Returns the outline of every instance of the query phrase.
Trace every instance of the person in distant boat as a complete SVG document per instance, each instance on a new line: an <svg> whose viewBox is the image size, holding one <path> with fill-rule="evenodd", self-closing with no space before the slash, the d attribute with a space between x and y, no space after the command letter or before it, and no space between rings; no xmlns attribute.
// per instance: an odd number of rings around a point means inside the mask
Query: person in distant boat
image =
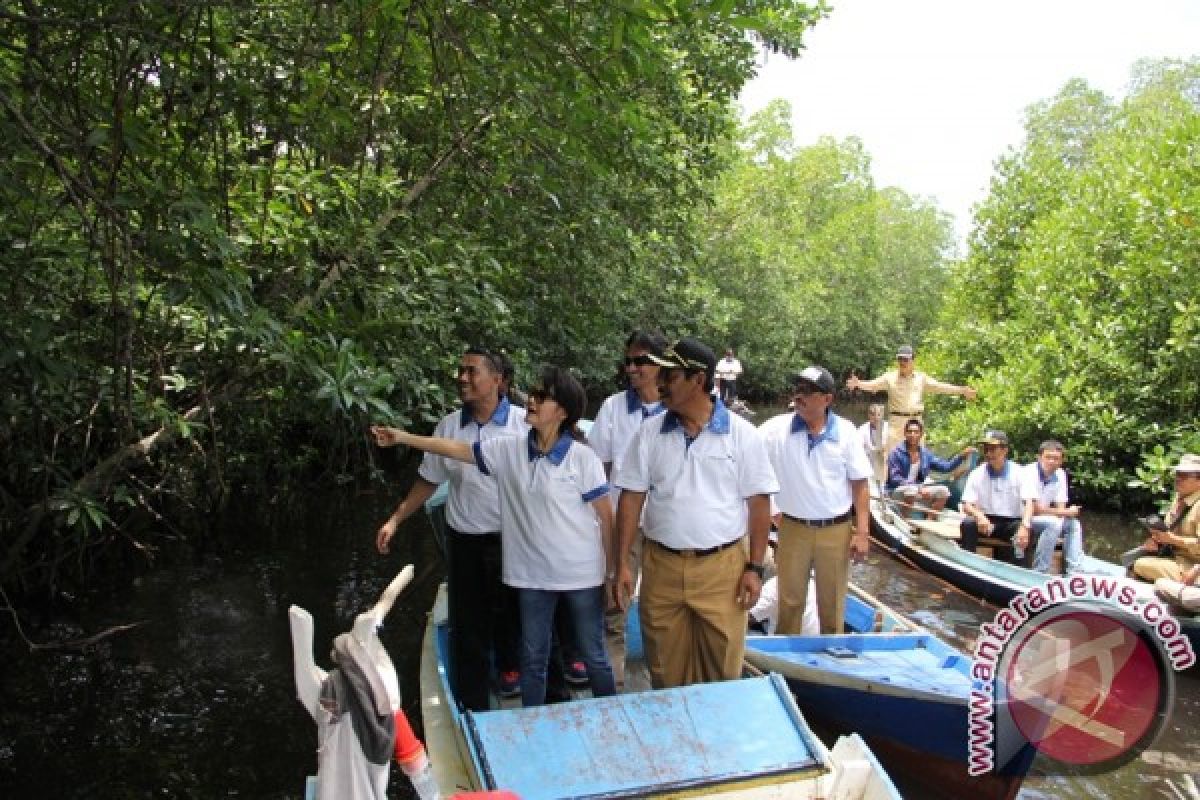
<svg viewBox="0 0 1200 800"><path fill-rule="evenodd" d="M1022 501L1022 467L1009 460L1009 439L1004 431L988 430L982 441L984 462L970 472L962 496L963 519L960 524L960 546L968 552L974 553L980 535L1006 540L1013 544L1013 562L1028 567L1027 549L1030 539L1030 530L1024 519L1026 501Z"/></svg>
<svg viewBox="0 0 1200 800"><path fill-rule="evenodd" d="M757 429L710 396L717 359L712 349L690 336L650 358L661 367L657 384L667 412L644 420L615 469L614 484L621 490L617 518L619 537L618 599L624 606L634 590L631 552L640 521L644 537L639 613L647 666L655 689L740 677L748 612L760 596L770 519L769 495L779 490Z"/></svg>
<svg viewBox="0 0 1200 800"><path fill-rule="evenodd" d="M973 446L967 446L951 459L942 459L921 443L925 433L921 419L911 419L904 424L904 442L896 447L888 454L886 487L900 504L902 516L911 517L918 511L941 512L950 496L950 489L945 485L926 482L931 471L950 473L958 468L968 456L977 451Z"/></svg>
<svg viewBox="0 0 1200 800"><path fill-rule="evenodd" d="M972 401L977 395L975 388L941 382L923 372L915 370L914 351L910 345L899 346L896 354L897 368L870 380L864 380L853 374L847 379L845 385L847 389L871 392L886 390L888 395L887 408L890 425L885 451L889 453L902 440L904 423L909 419L923 417L924 395L928 393L958 395Z"/></svg>
<svg viewBox="0 0 1200 800"><path fill-rule="evenodd" d="M1186 611L1194 613L1200 612L1200 564L1189 569L1178 581L1165 578L1160 578L1155 581L1155 589L1158 596L1164 600Z"/></svg>
<svg viewBox="0 0 1200 800"><path fill-rule="evenodd" d="M716 375L722 401L726 406L732 408L738 397L736 383L743 371L743 367L737 358L732 348L727 348L724 357L716 364Z"/></svg>
<svg viewBox="0 0 1200 800"><path fill-rule="evenodd" d="M779 615L777 633L800 634L807 602L810 572L815 580L821 634L842 633L851 558L865 560L869 547L869 478L873 473L854 424L832 412L831 405L836 387L833 377L824 367L810 366L792 377L794 413L778 415L762 425L768 456L781 487L774 500L781 512L779 542L775 553L779 578Z"/></svg>
<svg viewBox="0 0 1200 800"><path fill-rule="evenodd" d="M1174 469L1175 497L1160 529L1151 528L1151 536L1141 548L1144 554L1133 561L1132 572L1136 577L1153 582L1161 578L1179 582L1200 563L1200 455L1186 453ZM1170 548L1169 554L1162 552L1165 548Z"/></svg>
<svg viewBox="0 0 1200 800"><path fill-rule="evenodd" d="M885 448L890 426L884 415L885 408L883 404L874 403L868 406L868 419L857 429L869 461L871 463L876 481L884 481L887 477L887 460L888 452Z"/></svg>
<svg viewBox="0 0 1200 800"><path fill-rule="evenodd" d="M457 461L476 465L482 475L495 477L500 496L504 583L516 591L520 610L522 644L520 678L522 704L527 707L544 704L556 607L563 603L569 610L578 648L584 660L593 696L611 696L617 691L604 644L605 583L612 563L613 521L608 482L601 462L576 427L586 407L586 394L581 384L563 368L549 367L542 372L539 384L528 391L527 421L532 428L526 436L495 437L473 442L457 439L418 436L398 429L378 426L371 429L379 446L407 445Z"/></svg>
<svg viewBox="0 0 1200 800"><path fill-rule="evenodd" d="M659 366L650 358L650 354L661 355L668 345L666 339L660 333L635 331L625 340L624 365L627 388L606 398L597 413L588 438L593 449L603 462L606 474L611 477L615 465L620 463L633 437L644 421L666 411L659 397L658 382ZM605 618L608 648L618 688L624 685L625 636L627 609L613 601ZM635 535L631 550L630 563L635 589L640 573L642 538L640 529ZM614 510L619 500L620 489L612 493Z"/></svg>
<svg viewBox="0 0 1200 800"><path fill-rule="evenodd" d="M376 534L376 549L385 555L400 524L423 507L441 483L449 481L450 490L446 505L448 605L451 645L452 685L465 709L486 710L490 707L489 678L494 660L502 695L511 696L518 691L519 653L519 617L515 595L501 580L500 495L495 479L470 466L429 453L423 458L414 485ZM461 358L456 380L463 407L441 419L433 435L472 442L507 436L526 435L525 409L512 405L502 390L505 360L483 347L469 347Z"/></svg>
<svg viewBox="0 0 1200 800"><path fill-rule="evenodd" d="M1023 521L1036 541L1032 569L1044 573L1050 573L1055 548L1060 538L1063 542L1064 574L1071 574L1080 570L1083 553L1083 530L1079 519L1080 505L1068 505L1068 478L1062 467L1065 457L1065 449L1062 443L1055 440L1048 440L1041 443L1037 460L1025 467L1023 498L1026 502Z"/></svg>

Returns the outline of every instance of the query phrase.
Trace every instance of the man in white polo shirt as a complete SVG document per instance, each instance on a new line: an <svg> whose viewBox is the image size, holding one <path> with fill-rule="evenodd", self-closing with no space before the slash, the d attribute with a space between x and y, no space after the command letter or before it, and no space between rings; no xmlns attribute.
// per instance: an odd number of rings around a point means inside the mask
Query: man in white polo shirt
<svg viewBox="0 0 1200 800"><path fill-rule="evenodd" d="M635 331L625 340L624 369L628 387L608 397L601 405L588 436L588 442L600 458L611 482L614 466L620 462L633 437L644 420L666 411L659 397L658 382L659 366L650 358L650 354L660 354L667 348L667 341L660 333ZM615 603L606 614L606 641L616 683L620 687L624 686L626 609ZM630 565L635 587L640 571L642 545L640 534L635 537L631 552ZM614 494L614 510L620 494L618 489Z"/></svg>
<svg viewBox="0 0 1200 800"><path fill-rule="evenodd" d="M619 557L617 596L624 604L633 591L630 551L641 519L644 538L639 614L647 663L655 689L739 677L741 670L748 610L756 603L761 589L770 520L769 495L779 489L757 430L710 395L717 358L711 348L692 338L684 338L652 360L660 365L659 390L668 412L645 420L616 469L614 484L622 490L618 507ZM743 542L749 532L749 559Z"/></svg>
<svg viewBox="0 0 1200 800"><path fill-rule="evenodd" d="M1026 500L1022 500L1023 468L1009 460L1009 439L1004 431L988 430L982 441L984 463L975 468L968 476L962 495L963 518L960 524L960 546L968 552L975 552L979 534L1010 541L1013 545L1013 562L1028 567L1029 554L1025 552L1030 540L1030 529L1024 521Z"/></svg>
<svg viewBox="0 0 1200 800"><path fill-rule="evenodd" d="M777 416L762 425L768 455L781 485L775 501L781 512L779 539L775 554L779 577L780 610L777 633L800 634L808 593L810 571L815 578L821 634L842 633L851 557L865 559L869 546L869 492L867 480L874 474L855 425L830 411L836 386L831 374L821 366L809 366L793 377L794 413Z"/></svg>
<svg viewBox="0 0 1200 800"><path fill-rule="evenodd" d="M450 489L446 505L448 606L451 645L452 683L463 707L477 711L490 709L489 679L494 658L501 695L519 694L519 619L515 592L501 582L500 498L496 479L479 471L475 466L427 453L421 463L417 478L407 495L377 532L376 545L380 553L387 553L400 523L419 510L443 482L449 481ZM475 443L502 436L527 436L525 409L512 405L502 391L503 363L499 355L479 347L471 347L462 356L456 377L462 408L441 419L433 435Z"/></svg>

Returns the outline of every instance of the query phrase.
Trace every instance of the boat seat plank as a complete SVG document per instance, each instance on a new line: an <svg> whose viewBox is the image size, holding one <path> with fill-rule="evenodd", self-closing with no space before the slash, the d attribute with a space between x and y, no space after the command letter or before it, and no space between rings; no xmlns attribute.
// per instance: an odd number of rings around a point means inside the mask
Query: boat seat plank
<svg viewBox="0 0 1200 800"><path fill-rule="evenodd" d="M523 800L595 797L639 797L673 787L680 789L718 785L770 774L822 773L828 769L796 716L781 679L771 676L637 693L508 711L468 715L490 788L516 791ZM729 734L742 728L751 719L759 736L745 737Z"/></svg>
<svg viewBox="0 0 1200 800"><path fill-rule="evenodd" d="M905 520L912 528L944 538L956 540L960 538L959 524L956 520L909 519Z"/></svg>

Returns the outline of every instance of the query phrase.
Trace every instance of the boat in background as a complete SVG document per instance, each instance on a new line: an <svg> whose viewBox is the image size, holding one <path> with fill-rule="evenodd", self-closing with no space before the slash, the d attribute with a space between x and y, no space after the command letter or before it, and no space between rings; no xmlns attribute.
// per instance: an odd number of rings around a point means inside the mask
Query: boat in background
<svg viewBox="0 0 1200 800"><path fill-rule="evenodd" d="M899 515L895 502L873 489L870 518L873 537L884 547L921 569L972 595L999 606L1007 605L1016 596L1043 585L1055 576L998 560L984 554L965 550L958 544L961 513L948 510L931 519L911 519ZM1080 570L1075 574L1105 578L1132 586L1141 601L1156 600L1154 585L1128 577L1123 566L1084 554L1080 561ZM1177 607L1171 607L1194 650L1200 651L1200 616ZM983 537L980 542L985 545L989 542Z"/></svg>
<svg viewBox="0 0 1200 800"><path fill-rule="evenodd" d="M444 584L428 621L421 659L422 712L427 750L443 798L458 792L508 790L525 800L556 800L570 798L704 797L737 799L774 798L781 800L890 800L901 797L865 743L857 735L842 736L830 750L812 733L781 676L768 676L579 700L530 708L497 709L485 712L459 711L449 684L446 663L448 641Z"/></svg>

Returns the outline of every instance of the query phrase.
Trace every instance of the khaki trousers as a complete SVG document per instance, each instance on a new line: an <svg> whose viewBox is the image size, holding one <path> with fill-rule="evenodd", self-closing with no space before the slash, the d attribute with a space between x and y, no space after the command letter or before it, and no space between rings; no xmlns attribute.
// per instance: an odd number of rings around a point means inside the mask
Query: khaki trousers
<svg viewBox="0 0 1200 800"><path fill-rule="evenodd" d="M1150 582L1154 581L1160 578L1165 578L1176 581L1182 581L1184 573L1188 571L1196 562L1185 556L1177 556L1173 558L1167 558L1155 556L1144 556L1139 558L1133 563L1132 570L1136 576Z"/></svg>
<svg viewBox="0 0 1200 800"><path fill-rule="evenodd" d="M849 544L852 533L851 521L820 528L810 527L783 517L781 521L776 557L778 576L779 614L776 634L801 634L811 571L815 581L821 634L834 634L843 632L846 593L848 588L849 562Z"/></svg>
<svg viewBox="0 0 1200 800"><path fill-rule="evenodd" d="M737 604L736 596L746 559L744 547L733 546L707 556L673 553L646 539L643 550L639 621L642 629L646 662L654 689L739 678L741 671L748 613Z"/></svg>

